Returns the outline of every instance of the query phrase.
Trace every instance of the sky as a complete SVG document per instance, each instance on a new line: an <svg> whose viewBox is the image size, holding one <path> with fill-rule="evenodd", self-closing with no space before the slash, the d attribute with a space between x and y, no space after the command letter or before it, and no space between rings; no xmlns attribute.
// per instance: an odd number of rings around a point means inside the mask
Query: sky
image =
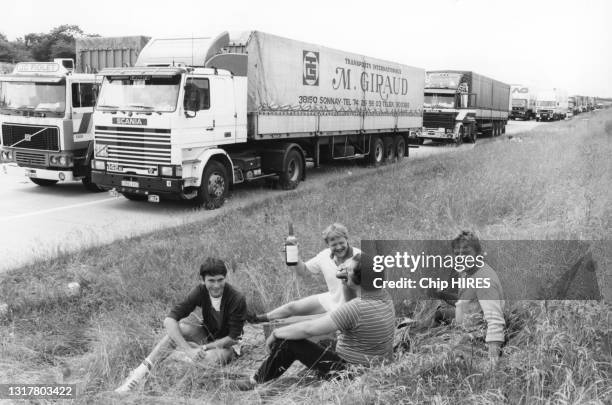
<svg viewBox="0 0 612 405"><path fill-rule="evenodd" d="M298 1L244 0L214 1L202 0L158 1L122 0L84 1L60 0L50 1L21 0L2 3L0 31L12 40L32 32L47 32L61 24L77 24L86 32L107 36L142 35L157 37L215 36L222 31L258 30L281 36L386 60L428 69L452 69L471 70L510 84L523 84L538 88L561 88L572 94L612 97L612 1L604 0L490 0L352 1L318 0Z"/></svg>

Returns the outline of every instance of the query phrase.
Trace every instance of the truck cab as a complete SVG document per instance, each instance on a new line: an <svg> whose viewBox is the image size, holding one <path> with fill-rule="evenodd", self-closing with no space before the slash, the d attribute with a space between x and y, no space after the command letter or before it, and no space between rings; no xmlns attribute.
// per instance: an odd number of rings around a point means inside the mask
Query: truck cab
<svg viewBox="0 0 612 405"><path fill-rule="evenodd" d="M74 62L70 59L57 59L52 62L26 62L17 64L12 74L0 76L0 123L2 130L2 148L0 152L0 160L5 174L15 174L28 176L36 185L50 186L63 181L82 180L85 187L93 191L100 190L91 180L89 166L93 145L92 116L98 89L98 82L93 74L74 74Z"/></svg>
<svg viewBox="0 0 612 405"><path fill-rule="evenodd" d="M94 181L131 199L158 202L161 196L185 199L193 199L202 204L219 204L230 185L241 180L234 177L234 163L240 159L231 160L226 146L245 143L247 139L247 78L224 69L202 66L186 66L185 61L167 60L164 55L177 55L167 51L174 46L172 39L155 39L143 49L135 67L105 69L99 73L104 77L94 117L95 127L94 159L92 166ZM215 40L207 38L195 38L197 49L218 51ZM254 160L244 159L253 169L249 175L254 177L262 173Z"/></svg>

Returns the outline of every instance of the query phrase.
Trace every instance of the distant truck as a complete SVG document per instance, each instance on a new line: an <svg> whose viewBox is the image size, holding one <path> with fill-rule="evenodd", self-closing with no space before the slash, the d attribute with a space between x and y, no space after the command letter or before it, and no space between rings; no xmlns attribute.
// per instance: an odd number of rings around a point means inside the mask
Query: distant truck
<svg viewBox="0 0 612 405"><path fill-rule="evenodd" d="M433 71L427 72L426 77L423 122L423 130L419 136L420 139L460 143L464 141L476 142L478 133L488 133L495 137L504 133L509 114L510 92L510 85L469 71L450 71Z"/></svg>
<svg viewBox="0 0 612 405"><path fill-rule="evenodd" d="M566 118L570 118L573 116L578 114L577 100L579 99L579 96L569 96L568 99L568 107L566 115Z"/></svg>
<svg viewBox="0 0 612 405"><path fill-rule="evenodd" d="M553 121L565 119L568 111L568 97L566 92L560 89L554 89L550 90L543 90L538 92L536 98L536 121Z"/></svg>
<svg viewBox="0 0 612 405"><path fill-rule="evenodd" d="M94 74L100 67L129 65L132 60L123 56L131 56L139 51L138 44L141 37L111 38L94 37L76 40L78 62L75 68L73 59L57 59L52 62L26 62L17 64L12 74L0 76L0 124L2 129L0 159L5 174L25 175L34 183L41 186L52 186L59 182L78 180L90 191L102 191L91 179L91 159L93 155L93 132L92 117L100 80Z"/></svg>
<svg viewBox="0 0 612 405"><path fill-rule="evenodd" d="M163 198L190 200L203 207L213 209L222 205L232 185L265 178L277 181L283 189L294 189L305 177L306 160L311 159L316 167L320 162L344 159L366 159L374 165L401 159L408 154L407 143L410 135L417 136L422 126L424 73L421 69L253 31L231 37L226 32L214 38L152 39L140 53L135 67L104 69L100 73L104 78L94 118L95 140L93 178L96 183L129 199L156 202Z"/></svg>
<svg viewBox="0 0 612 405"><path fill-rule="evenodd" d="M530 120L535 117L535 94L529 87L522 85L511 85L511 106L510 119L515 119L519 118L523 120Z"/></svg>

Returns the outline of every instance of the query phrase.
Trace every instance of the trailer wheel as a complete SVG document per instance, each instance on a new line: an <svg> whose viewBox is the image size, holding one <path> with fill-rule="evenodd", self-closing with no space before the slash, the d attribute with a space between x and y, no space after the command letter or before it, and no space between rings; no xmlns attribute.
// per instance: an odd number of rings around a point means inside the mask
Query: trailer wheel
<svg viewBox="0 0 612 405"><path fill-rule="evenodd" d="M302 169L303 171L303 161L301 153L294 148L288 152L284 165L283 170L279 177L279 184L283 190L288 190L295 189L298 185L303 176Z"/></svg>
<svg viewBox="0 0 612 405"><path fill-rule="evenodd" d="M368 157L368 162L373 165L377 166L381 165L384 160L385 152L384 144L381 138L377 136L372 136L370 139L370 151Z"/></svg>
<svg viewBox="0 0 612 405"><path fill-rule="evenodd" d="M211 210L221 207L224 203L229 189L229 181L227 172L225 166L221 163L211 159L204 168L200 187L199 187L197 195L194 199L195 204L200 207Z"/></svg>
<svg viewBox="0 0 612 405"><path fill-rule="evenodd" d="M30 180L35 184L39 186L45 187L49 187L54 185L58 183L58 180L50 180L46 179L32 178L30 176Z"/></svg>
<svg viewBox="0 0 612 405"><path fill-rule="evenodd" d="M406 141L404 137L403 136L399 136L396 140L395 149L396 158L398 162L402 160L405 157L407 148L406 147Z"/></svg>
<svg viewBox="0 0 612 405"><path fill-rule="evenodd" d="M383 158L385 163L391 163L396 160L394 159L396 158L395 153L396 153L395 144L394 138L390 136L386 136L383 138L384 150L384 158Z"/></svg>

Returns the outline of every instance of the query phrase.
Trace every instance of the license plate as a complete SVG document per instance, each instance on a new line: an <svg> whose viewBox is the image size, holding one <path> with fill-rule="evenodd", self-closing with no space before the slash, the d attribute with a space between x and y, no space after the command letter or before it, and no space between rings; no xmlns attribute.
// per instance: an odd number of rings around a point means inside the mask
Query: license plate
<svg viewBox="0 0 612 405"><path fill-rule="evenodd" d="M138 188L139 187L139 183L136 181L121 180L121 185L124 187Z"/></svg>
<svg viewBox="0 0 612 405"><path fill-rule="evenodd" d="M26 170L25 172L25 176L32 178L36 178L37 176L37 174L35 170Z"/></svg>
<svg viewBox="0 0 612 405"><path fill-rule="evenodd" d="M159 203L160 201L160 197L157 195L148 195L148 202Z"/></svg>

